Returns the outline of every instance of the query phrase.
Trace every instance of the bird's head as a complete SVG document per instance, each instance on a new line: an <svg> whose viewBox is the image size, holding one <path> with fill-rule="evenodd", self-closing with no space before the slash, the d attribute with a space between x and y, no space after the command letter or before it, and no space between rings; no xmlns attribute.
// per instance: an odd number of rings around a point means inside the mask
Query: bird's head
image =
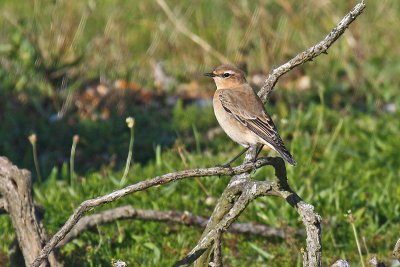
<svg viewBox="0 0 400 267"><path fill-rule="evenodd" d="M232 65L226 65L226 64L218 67L213 70L212 72L203 74L206 76L212 77L216 83L217 89L229 88L233 88L241 85L245 83L246 83L245 73L243 71Z"/></svg>

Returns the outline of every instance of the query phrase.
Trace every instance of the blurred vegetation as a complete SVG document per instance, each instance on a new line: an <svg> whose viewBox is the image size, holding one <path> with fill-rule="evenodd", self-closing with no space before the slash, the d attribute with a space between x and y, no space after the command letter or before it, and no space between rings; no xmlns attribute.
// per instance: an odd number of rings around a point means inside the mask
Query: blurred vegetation
<svg viewBox="0 0 400 267"><path fill-rule="evenodd" d="M204 167L224 162L241 149L222 133L210 134L216 125L210 100L215 85L200 75L221 63L177 31L155 1L20 1L2 0L0 4L0 155L8 156L17 166L29 169L35 178L34 191L35 200L45 208L44 225L50 234L55 233L81 201L118 189L128 151L129 132L124 119L129 116L135 116L134 163L128 177L129 184L164 173L187 168ZM360 264L352 228L345 215L351 209L365 259L374 254L387 263L391 263L391 252L400 231L400 190L398 186L400 173L399 105L400 65L399 27L400 19L400 1L367 1L367 9L325 55L295 70L280 80L267 107L298 164L296 168L288 167L288 176L293 187L304 199L314 205L323 218L324 265L332 264L338 258L346 258L355 266ZM250 77L256 74L266 75L271 69L323 38L357 1L291 1L287 0L231 1L174 1L167 2L176 15L192 31L203 38L215 49L246 70ZM201 229L153 222L122 221L109 225L102 225L92 232L88 232L60 249L60 258L68 266L109 266L113 259L122 259L132 266L168 266L190 250L200 236ZM128 203L137 208L188 210L199 215L209 216L213 208L206 199L218 198L227 183L227 178L208 177L200 179L209 192L205 193L198 184L190 180L159 187L127 197L104 207L108 208ZM227 266L301 266L300 248L306 246L301 238L289 237L284 240L225 234L223 255ZM262 223L273 226L303 227L293 209L281 201L273 198L261 198L251 204L239 220ZM1 215L0 260L7 258L8 248L15 236L9 218ZM81 137L76 149L75 167L78 181L74 187L70 185L68 167L72 138L76 133ZM37 181L30 143L26 137L36 132L39 164L43 178L42 184ZM156 82L154 66L160 60L168 76L176 80L168 89ZM258 180L272 175L271 168L264 168L253 174Z"/></svg>

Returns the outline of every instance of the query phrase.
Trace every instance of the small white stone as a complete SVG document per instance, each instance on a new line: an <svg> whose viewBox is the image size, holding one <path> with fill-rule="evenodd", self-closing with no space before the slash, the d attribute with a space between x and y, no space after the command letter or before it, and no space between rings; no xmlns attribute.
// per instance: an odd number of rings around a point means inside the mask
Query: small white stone
<svg viewBox="0 0 400 267"><path fill-rule="evenodd" d="M338 260L332 265L330 266L333 267L350 267L349 263L346 260L340 259Z"/></svg>
<svg viewBox="0 0 400 267"><path fill-rule="evenodd" d="M126 267L127 265L124 261L120 260L117 260L117 261L113 263L113 267Z"/></svg>

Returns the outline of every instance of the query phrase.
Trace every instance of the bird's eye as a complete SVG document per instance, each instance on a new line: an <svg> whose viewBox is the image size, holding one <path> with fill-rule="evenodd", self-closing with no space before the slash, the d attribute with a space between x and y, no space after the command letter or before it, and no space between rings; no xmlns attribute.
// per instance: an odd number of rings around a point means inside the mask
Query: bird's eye
<svg viewBox="0 0 400 267"><path fill-rule="evenodd" d="M226 78L230 76L231 76L231 74L227 72L226 71L223 75L224 78Z"/></svg>

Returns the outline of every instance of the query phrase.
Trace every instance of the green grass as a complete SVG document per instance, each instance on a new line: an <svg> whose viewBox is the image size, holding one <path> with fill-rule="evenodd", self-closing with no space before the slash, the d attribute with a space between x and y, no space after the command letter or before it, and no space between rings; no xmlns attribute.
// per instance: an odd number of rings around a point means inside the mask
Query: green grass
<svg viewBox="0 0 400 267"><path fill-rule="evenodd" d="M345 216L349 209L355 215L355 224L360 237L365 237L369 252L376 253L380 259L387 259L400 230L400 192L395 179L400 176L398 151L400 144L399 140L394 138L400 126L396 119L399 114L382 114L371 117L361 113L355 113L343 116L321 105L312 105L305 111L297 111L282 130L284 137L290 132L294 137L289 144L299 163L296 168L288 167L288 174L291 185L307 201L313 204L323 219L324 264L329 264L339 257L344 257L354 264L358 263L357 250L351 227ZM123 221L114 224L101 226L96 231L85 233L78 239L65 246L61 251L61 257L69 265L107 265L111 259L123 259L133 265L170 265L192 247L201 234L201 229L152 222L132 221ZM107 193L117 188L122 172L107 170L108 174L89 172L80 177L80 183L73 188L68 185L69 173L55 168L44 184L35 184L34 191L35 200L46 209L44 223L49 233L54 233L64 222L81 201ZM287 240L268 240L263 238L228 235L224 241L224 253L228 265L243 266L250 262L256 266L264 263L273 266L291 265L298 260L300 247L305 246L304 241L299 238L291 237ZM155 188L129 196L105 207L109 208L129 203L136 208L145 208L161 210L188 210L196 214L207 216L212 213L212 206L205 205L206 194L192 179ZM281 200L272 198L261 198L254 202L241 217L239 221L251 221L273 226L283 226L302 227L297 215L292 208ZM128 178L129 184L161 174L184 168L178 153L172 149L162 152L158 163L151 161L144 165L138 163L133 166ZM232 156L238 149L221 150L213 155L207 147L199 154L195 152L185 154L190 168L211 166ZM213 197L218 197L227 183L229 178L208 177L200 179ZM254 174L257 180L273 175L271 168L266 167ZM8 233L13 232L8 220L4 216L0 219L2 227ZM317 127L320 112L324 126L316 137L313 133ZM253 247L259 247L274 256L268 260ZM8 234L1 248L5 252L13 235ZM362 246L364 256L367 250Z"/></svg>
<svg viewBox="0 0 400 267"><path fill-rule="evenodd" d="M172 106L160 101L148 105L136 104L133 94L114 95L93 112L100 112L103 107L110 108L110 117L102 121L81 116L76 108L70 108L62 120L50 120L61 108L69 93L84 92L87 81L101 77L111 82L121 78L141 84L148 90L155 90L151 67L151 60L163 60L167 71L181 83L196 80L205 91L213 91L213 84L198 75L220 63L176 31L155 2L103 1L99 2L41 1L35 5L6 0L0 3L0 9L9 19L0 20L0 119L0 154L8 157L17 165L35 173L31 147L27 138L33 132L38 135L37 152L43 180L40 184L34 175L34 200L45 209L44 224L48 233L53 235L82 201L108 193L118 188L124 169L130 136L124 120L129 116L135 116L134 162L126 180L130 184L165 173L188 168L205 167L223 163L241 149L221 133L209 141L205 133L217 125L211 106L181 101ZM340 40L324 55L292 72L278 84L267 107L298 164L295 168L288 166L288 175L291 186L303 199L312 204L323 219L323 263L328 266L339 258L345 258L354 266L361 266L352 226L345 215L351 210L365 262L375 253L380 260L390 262L391 252L400 232L400 141L398 134L400 129L398 92L400 63L399 29L388 25L397 25L400 8L398 1L367 1L367 8ZM171 8L186 22L188 27L235 63L246 64L250 75L260 70L265 72L321 39L354 4L345 1L322 4L318 1L305 2L276 0L264 2L243 1L236 3L209 0L195 2L167 1ZM100 226L93 231L87 232L60 249L60 259L68 266L110 266L112 259L123 259L130 266L169 266L186 254L195 244L201 234L202 229L163 223L128 220ZM285 240L225 234L223 242L224 263L228 266L301 266L300 249L306 245L302 238L291 236ZM134 194L93 211L130 204L137 208L187 211L209 217L214 207L206 204L207 194L192 178ZM260 198L253 202L239 219L274 226L302 228L302 224L294 210L282 200L275 198ZM0 219L1 238L0 255L6 255L15 236L9 217L2 215ZM199 179L214 198L218 198L228 182L228 177L206 177ZM69 154L74 133L80 136L75 162L76 182L72 188L69 183ZM80 55L84 56L60 77L69 81L64 89L59 78L49 78L46 71L52 71ZM36 65L38 50L24 31L34 34L38 38L44 62ZM311 78L310 88L301 92L293 82L305 75ZM254 179L264 179L274 174L269 166L254 173ZM64 36L67 49L62 53L56 39ZM391 113L384 110L386 104L394 104L398 110ZM81 33L75 33L81 21L84 25ZM12 24L14 20L23 23L19 28ZM177 151L182 147L184 162Z"/></svg>

